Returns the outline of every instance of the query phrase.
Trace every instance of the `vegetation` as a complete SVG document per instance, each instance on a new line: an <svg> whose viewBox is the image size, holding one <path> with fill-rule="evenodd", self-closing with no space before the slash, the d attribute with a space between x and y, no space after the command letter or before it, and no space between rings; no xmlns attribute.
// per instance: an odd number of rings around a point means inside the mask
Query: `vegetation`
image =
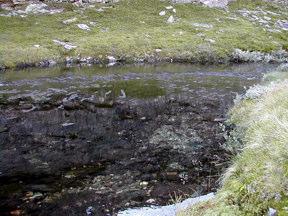
<svg viewBox="0 0 288 216"><path fill-rule="evenodd" d="M52 3L50 7L65 7L64 12L52 15L29 15L25 17L8 17L0 16L0 66L13 67L20 63L34 63L48 59L52 59L63 62L66 57L92 57L102 61L106 60L108 55L112 55L118 59L130 62L145 60L171 61L206 62L222 62L228 60L235 48L251 51L269 52L281 49L287 49L288 43L288 32L270 32L263 29L260 25L253 23L239 15L236 11L243 8L254 9L259 6L261 9L276 12L281 16L271 16L271 20L286 19L287 11L270 3L262 3L261 1L239 0L230 5L229 12L221 9L203 7L195 4L175 4L176 14L171 11L164 16L159 15L160 11L165 10L165 6L170 5L169 1L149 0L123 0L116 4L108 5L110 8L104 8L104 12L96 12L103 5L98 4L93 8L78 8L68 4ZM77 46L75 50L68 51L53 42L54 39L65 41ZM91 31L82 30L76 26L80 23L86 24L91 27ZM172 24L166 23L169 15L174 15L176 22ZM65 25L62 21L76 17L78 21ZM209 28L194 26L195 23L208 24Z"/></svg>
<svg viewBox="0 0 288 216"><path fill-rule="evenodd" d="M269 210L274 209L280 215L288 215L288 150L288 90L288 67L266 76L263 86L256 86L249 90L243 100L237 103L235 107L231 110L229 123L237 125L229 144L234 148L239 145L239 140L241 140L242 146L242 150L235 158L232 165L226 172L223 177L223 185L216 195L216 198L211 201L199 204L185 211L179 213L179 216L208 215L265 215Z"/></svg>

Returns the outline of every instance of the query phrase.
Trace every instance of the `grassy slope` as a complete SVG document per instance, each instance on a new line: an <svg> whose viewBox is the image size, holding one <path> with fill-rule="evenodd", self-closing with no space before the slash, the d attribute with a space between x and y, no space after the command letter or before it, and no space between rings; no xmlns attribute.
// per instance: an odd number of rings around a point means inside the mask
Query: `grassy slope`
<svg viewBox="0 0 288 216"><path fill-rule="evenodd" d="M162 18L158 13L171 3L167 1L151 0L124 0L101 13L96 12L96 8L101 7L98 3L95 8L87 9L83 12L69 5L53 4L57 7L65 7L65 13L50 15L30 15L26 18L16 17L0 17L0 65L12 67L19 63L28 63L38 62L45 59L52 59L63 60L65 56L90 56L102 60L109 54L127 61L133 61L137 58L155 58L162 60L171 58L186 61L211 62L227 59L235 48L267 52L288 47L288 32L280 34L264 31L262 27L256 25L241 17L237 20L227 19L235 10L245 8L253 9L259 6L270 11L283 12L283 17L288 13L275 5L249 0L239 0L230 6L230 13L217 9L212 9L191 4L175 5L178 21L173 24L165 23L171 13ZM53 39L66 40L78 46L75 51L66 51L52 42ZM80 23L89 24L90 21L98 23L89 33L78 28L75 24ZM210 29L196 29L191 23L211 23L214 27ZM76 16L79 21L66 25L62 21ZM212 39L217 41L213 44L205 39ZM156 53L155 49L162 49L161 53ZM40 48L33 47L39 43ZM271 17L276 20L282 17ZM198 35L203 32L204 36Z"/></svg>
<svg viewBox="0 0 288 216"><path fill-rule="evenodd" d="M208 202L197 205L186 211L179 213L179 216L224 215L266 215L269 208L273 208L277 210L279 216L288 214L288 131L288 68L286 71L276 72L266 77L266 85L255 87L248 91L245 99L236 105L231 111L231 116L230 121L237 126L236 130L237 138L242 140L244 146L241 153L235 159L232 166L228 169L224 176L223 182L223 186L216 195L216 199ZM233 141L229 144L233 145Z"/></svg>

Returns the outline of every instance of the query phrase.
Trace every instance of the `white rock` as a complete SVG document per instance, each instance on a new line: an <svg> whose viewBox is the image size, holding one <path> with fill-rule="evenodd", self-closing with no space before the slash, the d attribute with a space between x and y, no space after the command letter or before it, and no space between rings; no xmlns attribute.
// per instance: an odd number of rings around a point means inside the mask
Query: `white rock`
<svg viewBox="0 0 288 216"><path fill-rule="evenodd" d="M77 21L77 19L75 16L74 18L68 19L62 22L65 24L69 24Z"/></svg>
<svg viewBox="0 0 288 216"><path fill-rule="evenodd" d="M171 6L164 7L168 10L169 10L173 9L173 6L169 5Z"/></svg>
<svg viewBox="0 0 288 216"><path fill-rule="evenodd" d="M205 41L213 44L217 42L216 41L212 39L205 39Z"/></svg>
<svg viewBox="0 0 288 216"><path fill-rule="evenodd" d="M111 56L107 56L107 58L110 64L111 63L116 63L116 61L117 61L115 57Z"/></svg>
<svg viewBox="0 0 288 216"><path fill-rule="evenodd" d="M102 8L100 8L95 10L98 12L104 12L104 9Z"/></svg>
<svg viewBox="0 0 288 216"><path fill-rule="evenodd" d="M166 15L166 11L162 11L158 14L161 16L162 16Z"/></svg>
<svg viewBox="0 0 288 216"><path fill-rule="evenodd" d="M277 210L273 209L274 208L269 208L268 215L269 216L277 216Z"/></svg>
<svg viewBox="0 0 288 216"><path fill-rule="evenodd" d="M174 17L172 15L168 18L167 23L174 23L175 21Z"/></svg>
<svg viewBox="0 0 288 216"><path fill-rule="evenodd" d="M205 23L194 23L192 24L195 28L196 27L202 28L209 29L213 28L213 25Z"/></svg>
<svg viewBox="0 0 288 216"><path fill-rule="evenodd" d="M142 187L148 186L149 183L145 181L141 182L140 181L140 186L144 186Z"/></svg>
<svg viewBox="0 0 288 216"><path fill-rule="evenodd" d="M66 49L69 50L77 48L78 47L69 43L64 42L57 40L53 40L54 43L62 46Z"/></svg>
<svg viewBox="0 0 288 216"><path fill-rule="evenodd" d="M63 123L62 126L65 127L71 126L75 124L76 123Z"/></svg>
<svg viewBox="0 0 288 216"><path fill-rule="evenodd" d="M38 44L33 45L35 48L39 48L41 46Z"/></svg>
<svg viewBox="0 0 288 216"><path fill-rule="evenodd" d="M162 51L161 49L156 49L154 50L158 53Z"/></svg>
<svg viewBox="0 0 288 216"><path fill-rule="evenodd" d="M25 12L26 13L45 13L50 12L46 9L47 5L43 3L38 3L36 4L31 4L26 7Z"/></svg>
<svg viewBox="0 0 288 216"><path fill-rule="evenodd" d="M89 26L85 24L77 24L78 27L83 30L90 31L91 30Z"/></svg>
<svg viewBox="0 0 288 216"><path fill-rule="evenodd" d="M127 98L126 97L126 94L124 90L122 88L120 91L120 96L119 97L123 99Z"/></svg>
<svg viewBox="0 0 288 216"><path fill-rule="evenodd" d="M145 202L151 204L152 204L156 202L154 199L149 199Z"/></svg>
<svg viewBox="0 0 288 216"><path fill-rule="evenodd" d="M176 13L176 9L171 10L175 13Z"/></svg>

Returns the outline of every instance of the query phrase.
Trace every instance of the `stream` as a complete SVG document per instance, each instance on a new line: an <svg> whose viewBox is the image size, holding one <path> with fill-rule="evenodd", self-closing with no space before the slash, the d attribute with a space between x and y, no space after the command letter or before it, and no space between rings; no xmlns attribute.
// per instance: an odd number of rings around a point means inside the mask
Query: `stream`
<svg viewBox="0 0 288 216"><path fill-rule="evenodd" d="M219 185L219 176L228 165L232 155L223 148L226 133L223 129L223 123L236 95L244 93L247 88L259 82L265 73L274 69L276 65L251 64L210 66L183 64L162 64L158 65L144 65L73 67L34 68L0 73L0 215L43 215L68 216L91 215L101 216L116 215L118 211L133 207L168 204L215 191Z"/></svg>

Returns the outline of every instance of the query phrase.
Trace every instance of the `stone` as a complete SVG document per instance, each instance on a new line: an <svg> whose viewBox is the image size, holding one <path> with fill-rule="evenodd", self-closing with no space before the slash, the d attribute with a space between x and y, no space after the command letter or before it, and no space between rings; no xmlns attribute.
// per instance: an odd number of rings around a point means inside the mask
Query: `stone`
<svg viewBox="0 0 288 216"><path fill-rule="evenodd" d="M167 22L168 23L172 24L173 22L174 24L175 20L174 16L171 15L168 19Z"/></svg>
<svg viewBox="0 0 288 216"><path fill-rule="evenodd" d="M109 62L109 64L114 63L118 62L117 61L115 57L111 56L107 56L107 58Z"/></svg>
<svg viewBox="0 0 288 216"><path fill-rule="evenodd" d="M89 215L93 215L95 210L92 206L89 206L86 210L86 214Z"/></svg>
<svg viewBox="0 0 288 216"><path fill-rule="evenodd" d="M82 29L83 30L90 31L91 30L89 26L85 24L77 24L78 28Z"/></svg>
<svg viewBox="0 0 288 216"><path fill-rule="evenodd" d="M168 10L169 10L173 9L173 6L169 5L171 6L164 7Z"/></svg>
<svg viewBox="0 0 288 216"><path fill-rule="evenodd" d="M145 181L141 182L140 181L140 186L146 187L147 186L148 186L149 183Z"/></svg>
<svg viewBox="0 0 288 216"><path fill-rule="evenodd" d="M63 46L65 49L70 50L77 48L78 47L69 43L64 42L57 40L54 39L53 42L56 44Z"/></svg>
<svg viewBox="0 0 288 216"><path fill-rule="evenodd" d="M192 23L193 26L196 27L200 28L209 29L213 28L213 25L205 23Z"/></svg>
<svg viewBox="0 0 288 216"><path fill-rule="evenodd" d="M166 11L162 11L158 14L161 16L162 16L166 15Z"/></svg>
<svg viewBox="0 0 288 216"><path fill-rule="evenodd" d="M277 216L277 210L273 209L274 208L269 208L268 213L267 215L270 216Z"/></svg>
<svg viewBox="0 0 288 216"><path fill-rule="evenodd" d="M62 126L65 127L71 126L75 124L76 123L63 123Z"/></svg>
<svg viewBox="0 0 288 216"><path fill-rule="evenodd" d="M152 204L156 202L155 199L149 199L146 201L147 202L145 203Z"/></svg>
<svg viewBox="0 0 288 216"><path fill-rule="evenodd" d="M65 24L69 24L77 21L77 19L75 16L74 18L68 19L62 22Z"/></svg>
<svg viewBox="0 0 288 216"><path fill-rule="evenodd" d="M119 97L123 99L127 98L126 97L126 94L124 90L122 88L120 91L120 96Z"/></svg>
<svg viewBox="0 0 288 216"><path fill-rule="evenodd" d="M50 11L45 8L49 7L45 4L43 3L36 3L38 4L34 3L36 4L31 4L26 7L25 12L26 13L31 13L35 14L40 13L47 13Z"/></svg>

